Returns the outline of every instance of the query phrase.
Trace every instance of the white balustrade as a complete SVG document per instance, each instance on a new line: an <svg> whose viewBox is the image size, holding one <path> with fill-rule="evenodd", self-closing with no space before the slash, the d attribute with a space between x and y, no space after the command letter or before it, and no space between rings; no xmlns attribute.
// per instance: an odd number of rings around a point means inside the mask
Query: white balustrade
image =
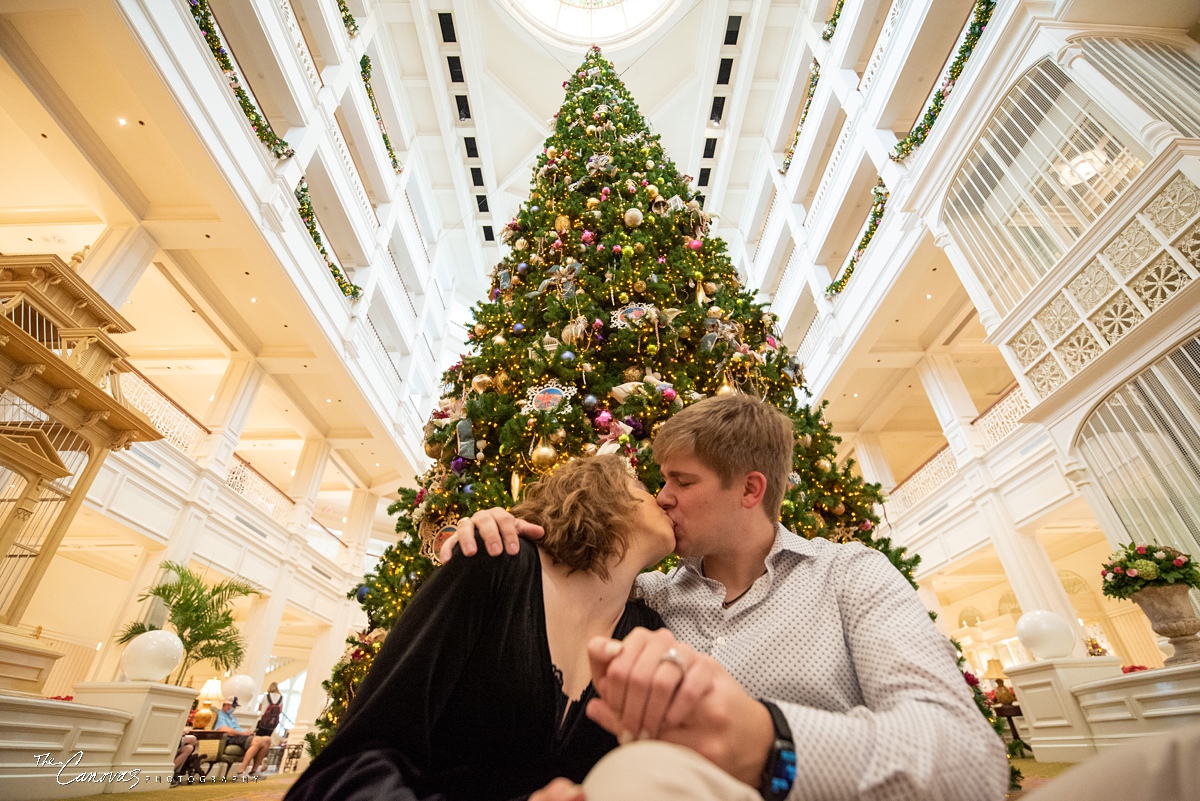
<svg viewBox="0 0 1200 801"><path fill-rule="evenodd" d="M864 94L872 83L876 75L884 53L896 26L896 22L903 11L907 0L894 0L888 18L879 34L873 51L867 66L860 80L858 90Z"/></svg>
<svg viewBox="0 0 1200 801"><path fill-rule="evenodd" d="M259 473L246 461L235 455L227 473L226 484L234 491L280 524L287 524L294 501Z"/></svg>
<svg viewBox="0 0 1200 801"><path fill-rule="evenodd" d="M378 359L388 370L395 378L398 385L403 383L403 379L390 353L384 343L381 335L368 314L366 318L367 327L370 331L373 337Z"/></svg>
<svg viewBox="0 0 1200 801"><path fill-rule="evenodd" d="M296 20L290 0L279 0L278 5L286 28L299 55L307 76L314 90L319 92L323 85L322 81L311 55L307 42Z"/></svg>
<svg viewBox="0 0 1200 801"><path fill-rule="evenodd" d="M828 321L828 316L819 312L813 319L796 352L796 357L803 366L811 363L811 359L821 338Z"/></svg>
<svg viewBox="0 0 1200 801"><path fill-rule="evenodd" d="M840 160L853 129L853 118L847 117L843 125L842 129L808 213L804 222L804 227L811 229L821 205L827 193Z"/></svg>
<svg viewBox="0 0 1200 801"><path fill-rule="evenodd" d="M355 193L369 221L378 226L378 218L368 197L360 176L341 131L339 124L335 118L330 120L330 129L333 141L337 149Z"/></svg>
<svg viewBox="0 0 1200 801"><path fill-rule="evenodd" d="M121 400L127 405L143 413L163 436L165 440L189 458L196 459L208 430L138 373L132 372L122 372L119 379Z"/></svg>
<svg viewBox="0 0 1200 801"><path fill-rule="evenodd" d="M1000 442L1019 426L1022 417L1032 408L1028 399L1019 387L1016 387L975 420L972 424L982 433L986 447L990 448Z"/></svg>
<svg viewBox="0 0 1200 801"><path fill-rule="evenodd" d="M957 461L947 445L894 489L888 498L887 505L890 510L901 513L911 508L957 475Z"/></svg>

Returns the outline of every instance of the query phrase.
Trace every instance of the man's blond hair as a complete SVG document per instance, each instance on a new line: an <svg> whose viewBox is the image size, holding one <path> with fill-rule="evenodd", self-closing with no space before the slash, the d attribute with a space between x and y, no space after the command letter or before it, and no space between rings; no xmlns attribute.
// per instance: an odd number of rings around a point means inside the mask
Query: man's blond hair
<svg viewBox="0 0 1200 801"><path fill-rule="evenodd" d="M772 522L778 521L782 502L793 461L794 435L792 420L779 409L752 396L738 394L707 398L686 408L665 421L653 442L654 457L660 465L673 456L692 455L719 475L725 489L748 472L758 471L766 477L766 487L762 502L763 509Z"/></svg>

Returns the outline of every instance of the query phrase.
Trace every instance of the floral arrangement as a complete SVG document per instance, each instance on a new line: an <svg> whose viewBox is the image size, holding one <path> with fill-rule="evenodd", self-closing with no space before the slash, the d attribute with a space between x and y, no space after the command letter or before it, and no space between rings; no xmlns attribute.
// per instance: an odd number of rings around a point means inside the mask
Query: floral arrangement
<svg viewBox="0 0 1200 801"><path fill-rule="evenodd" d="M400 172L403 168L395 152L387 131L386 127L379 110L370 80L371 70L371 62L369 56L364 54L360 61L361 75L375 118L380 129L381 136L394 170Z"/></svg>
<svg viewBox="0 0 1200 801"><path fill-rule="evenodd" d="M359 31L359 27L355 18L344 0L336 0L342 20L349 36L354 37Z"/></svg>
<svg viewBox="0 0 1200 801"><path fill-rule="evenodd" d="M299 214L343 295L356 300L362 293L362 289L348 280L342 271L329 255L317 226L308 186L302 178L295 191L295 195L299 204Z"/></svg>
<svg viewBox="0 0 1200 801"><path fill-rule="evenodd" d="M926 110L921 118L906 137L898 142L889 157L894 161L903 161L925 141L970 56L977 45L996 6L996 0L977 0L969 25L969 29L948 71L945 82L934 93Z"/></svg>
<svg viewBox="0 0 1200 801"><path fill-rule="evenodd" d="M1099 641L1096 637L1086 637L1085 642L1088 656L1096 657L1097 656L1108 656L1109 652Z"/></svg>
<svg viewBox="0 0 1200 801"><path fill-rule="evenodd" d="M873 237L885 212L889 193L883 181L879 179L876 186L872 189L873 201L865 230L851 258L842 275L827 287L826 292L831 296L840 293L845 287L853 273L856 265L865 252Z"/></svg>
<svg viewBox="0 0 1200 801"><path fill-rule="evenodd" d="M814 58L810 66L809 76L805 100L793 139L792 143L787 152L779 170L780 174L786 174L789 168L818 83L820 75L820 63Z"/></svg>
<svg viewBox="0 0 1200 801"><path fill-rule="evenodd" d="M1123 665L1121 668L1123 674L1128 674L1136 672L1149 670L1148 666L1140 665Z"/></svg>
<svg viewBox="0 0 1200 801"><path fill-rule="evenodd" d="M73 701L73 695L68 695L64 696L56 696L50 697L46 700L52 700L69 702Z"/></svg>
<svg viewBox="0 0 1200 801"><path fill-rule="evenodd" d="M231 55L218 33L216 23L207 0L189 0L189 5L192 15L218 63L232 90L239 105L242 109L258 139L266 146L275 157L281 159L291 157L295 153L287 142L275 134L270 124L259 110L239 79Z"/></svg>
<svg viewBox="0 0 1200 801"><path fill-rule="evenodd" d="M821 37L823 41L830 41L835 33L839 18L843 8L844 0L838 0L830 18L826 23L822 32Z"/></svg>
<svg viewBox="0 0 1200 801"><path fill-rule="evenodd" d="M1189 555L1173 548L1152 543L1145 544L1129 543L1113 554L1101 569L1103 593L1107 596L1126 600L1145 587L1157 587L1181 584L1194 588L1200 588L1200 572Z"/></svg>

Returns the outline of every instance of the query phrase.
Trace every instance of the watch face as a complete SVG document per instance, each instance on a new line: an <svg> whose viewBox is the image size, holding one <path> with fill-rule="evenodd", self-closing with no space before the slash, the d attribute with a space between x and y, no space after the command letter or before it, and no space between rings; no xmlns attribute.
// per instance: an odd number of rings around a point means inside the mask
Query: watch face
<svg viewBox="0 0 1200 801"><path fill-rule="evenodd" d="M794 749L791 743L777 741L775 748L776 757L773 761L770 779L770 790L772 797L782 799L788 794L795 781L796 773L796 757Z"/></svg>

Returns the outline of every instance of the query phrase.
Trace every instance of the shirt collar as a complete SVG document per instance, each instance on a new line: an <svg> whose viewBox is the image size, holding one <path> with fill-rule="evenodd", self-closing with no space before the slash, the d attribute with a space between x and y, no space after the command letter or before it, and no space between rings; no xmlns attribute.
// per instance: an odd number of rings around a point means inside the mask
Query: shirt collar
<svg viewBox="0 0 1200 801"><path fill-rule="evenodd" d="M781 557L782 553L793 554L799 557L816 556L814 547L808 539L797 535L787 529L780 523L777 527L775 539L765 561L765 566L770 568L777 564ZM704 576L701 565L703 557L686 557L679 560L682 566L696 575L702 577Z"/></svg>

